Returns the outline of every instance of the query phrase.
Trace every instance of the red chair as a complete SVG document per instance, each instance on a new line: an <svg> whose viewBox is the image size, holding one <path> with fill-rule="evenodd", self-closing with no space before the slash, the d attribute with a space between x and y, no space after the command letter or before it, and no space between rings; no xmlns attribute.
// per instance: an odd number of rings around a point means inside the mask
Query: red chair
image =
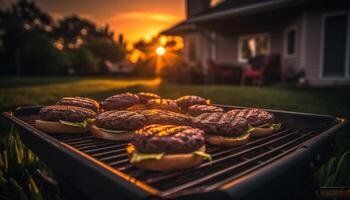
<svg viewBox="0 0 350 200"><path fill-rule="evenodd" d="M270 54L272 55L264 55L255 57L249 60L249 63L252 67L244 70L241 79L241 85L245 84L246 79L251 79L257 83L257 85L261 85L264 83L267 73L269 73L271 68L271 73L272 71L276 74L277 72L277 78L280 79L280 72L279 74L280 66L280 59L279 55L275 54Z"/></svg>

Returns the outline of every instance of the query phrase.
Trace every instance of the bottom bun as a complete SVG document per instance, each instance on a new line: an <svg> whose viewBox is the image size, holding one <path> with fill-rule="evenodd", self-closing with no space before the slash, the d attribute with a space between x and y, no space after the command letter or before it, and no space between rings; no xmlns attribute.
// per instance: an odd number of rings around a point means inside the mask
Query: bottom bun
<svg viewBox="0 0 350 200"><path fill-rule="evenodd" d="M211 144L221 146L228 146L230 147L243 145L247 143L249 141L250 137L250 133L246 133L248 134L234 138L232 137L228 137L217 135L213 135L207 134L206 137L206 141Z"/></svg>
<svg viewBox="0 0 350 200"><path fill-rule="evenodd" d="M200 164L203 160L203 158L192 153L187 153L185 154L172 154L164 155L160 160L152 159L140 161L141 162L131 163L135 166L139 168L148 170L157 171L175 170L186 169L194 167ZM205 145L204 145L197 151L205 152ZM130 159L133 152L128 152Z"/></svg>
<svg viewBox="0 0 350 200"><path fill-rule="evenodd" d="M109 140L122 141L127 141L131 140L132 136L132 132L122 133L110 133L102 130L97 127L98 126L92 125L90 129L93 136L97 137L98 138Z"/></svg>
<svg viewBox="0 0 350 200"><path fill-rule="evenodd" d="M254 137L258 137L271 135L274 131L273 128L264 128L256 127L258 128L253 128L255 129L251 131L251 136Z"/></svg>
<svg viewBox="0 0 350 200"><path fill-rule="evenodd" d="M56 121L52 121L36 120L35 123L35 127L43 131L50 133L83 133L88 131L88 128L77 127L68 125L62 124Z"/></svg>

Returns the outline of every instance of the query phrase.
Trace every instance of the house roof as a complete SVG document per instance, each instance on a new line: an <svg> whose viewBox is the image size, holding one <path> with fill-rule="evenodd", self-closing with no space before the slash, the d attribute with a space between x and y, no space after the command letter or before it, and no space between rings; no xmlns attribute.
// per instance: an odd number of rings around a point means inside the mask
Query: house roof
<svg viewBox="0 0 350 200"><path fill-rule="evenodd" d="M192 17L179 23L176 25L162 32L164 34L174 34L190 30L194 30L196 26L194 24L198 22L205 22L209 21L240 16L255 14L261 12L265 12L297 5L303 4L317 0L226 0L216 6L203 11Z"/></svg>

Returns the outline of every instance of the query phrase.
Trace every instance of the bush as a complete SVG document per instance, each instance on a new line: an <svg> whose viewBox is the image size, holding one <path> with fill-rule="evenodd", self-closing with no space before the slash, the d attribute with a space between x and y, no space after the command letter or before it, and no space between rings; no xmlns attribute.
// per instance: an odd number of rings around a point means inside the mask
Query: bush
<svg viewBox="0 0 350 200"><path fill-rule="evenodd" d="M19 57L21 65L21 73L29 75L39 75L43 74L52 75L62 74L65 73L68 66L71 65L70 60L67 54L63 51L57 50L59 49L54 48L53 43L48 36L38 33L28 33L28 40L24 43L23 47L19 49Z"/></svg>
<svg viewBox="0 0 350 200"><path fill-rule="evenodd" d="M104 63L107 59L108 60L112 62L121 62L119 61L125 60L126 55L124 49L109 39L105 38L100 38L98 39L94 39L88 42L84 47L90 51L94 56L96 58L98 58L98 67L99 67L98 71L101 75L102 74L108 73Z"/></svg>
<svg viewBox="0 0 350 200"><path fill-rule="evenodd" d="M69 72L70 74L89 75L98 73L100 71L98 63L99 63L99 59L94 56L92 52L88 49L84 47L81 47L81 48L69 50L68 51L71 62L71 64Z"/></svg>
<svg viewBox="0 0 350 200"><path fill-rule="evenodd" d="M189 84L187 83L196 84L200 84L204 83L204 78L201 67L200 65L189 65L182 61L182 60L178 60L170 65L164 67L162 71L162 78L170 82L174 83L178 83Z"/></svg>
<svg viewBox="0 0 350 200"><path fill-rule="evenodd" d="M135 75L139 77L148 78L154 78L156 75L155 70L156 72L156 65L153 60L154 59L144 59L146 60L141 60L135 64Z"/></svg>
<svg viewBox="0 0 350 200"><path fill-rule="evenodd" d="M348 151L341 155L333 157L325 164L319 169L315 175L315 178L319 185L320 186L334 187L335 186L350 186L350 151Z"/></svg>
<svg viewBox="0 0 350 200"><path fill-rule="evenodd" d="M51 197L59 195L58 188L56 193L49 189L49 186L44 184L45 183L36 177L38 170L42 173L51 174L47 167L28 149L24 145L21 141L19 135L12 126L10 133L3 138L0 143L0 199L10 199L33 200L52 199Z"/></svg>

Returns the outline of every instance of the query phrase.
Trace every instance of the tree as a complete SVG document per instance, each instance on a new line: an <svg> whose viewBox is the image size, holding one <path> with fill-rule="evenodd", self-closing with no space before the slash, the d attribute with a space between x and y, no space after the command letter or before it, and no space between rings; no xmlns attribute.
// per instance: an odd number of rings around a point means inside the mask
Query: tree
<svg viewBox="0 0 350 200"><path fill-rule="evenodd" d="M2 41L5 52L2 53L3 61L4 66L11 66L14 65L15 69L8 67L4 70L4 73L14 73L21 76L22 66L23 49L30 40L30 32L36 32L36 34L44 34L52 30L52 26L53 22L52 18L46 13L41 10L34 2L30 1L20 0L9 9L2 12L0 16L0 29L4 30L4 33Z"/></svg>
<svg viewBox="0 0 350 200"><path fill-rule="evenodd" d="M80 17L76 15L72 15L62 19L58 22L58 26L54 30L54 38L61 41L65 47L71 48L79 48L83 44L85 44L94 39L98 38L102 38L107 39L113 41L114 33L109 30L109 26L107 25L103 27L98 28L96 24L86 19Z"/></svg>

